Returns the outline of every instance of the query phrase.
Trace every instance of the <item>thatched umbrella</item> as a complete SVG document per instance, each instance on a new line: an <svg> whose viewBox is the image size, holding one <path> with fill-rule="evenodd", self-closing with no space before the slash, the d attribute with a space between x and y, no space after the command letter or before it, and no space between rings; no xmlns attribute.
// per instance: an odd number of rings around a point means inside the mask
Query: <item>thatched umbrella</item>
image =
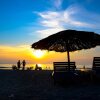
<svg viewBox="0 0 100 100"><path fill-rule="evenodd" d="M100 35L93 32L80 31L72 30L63 30L65 31L61 31L55 34L48 36L48 37L38 41L39 42L36 42L32 44L32 48L37 49L52 51L61 52L65 52L67 51L68 58L68 62L70 62L70 57L69 52L75 51L78 50L87 49L95 47L98 45L100 45Z"/></svg>

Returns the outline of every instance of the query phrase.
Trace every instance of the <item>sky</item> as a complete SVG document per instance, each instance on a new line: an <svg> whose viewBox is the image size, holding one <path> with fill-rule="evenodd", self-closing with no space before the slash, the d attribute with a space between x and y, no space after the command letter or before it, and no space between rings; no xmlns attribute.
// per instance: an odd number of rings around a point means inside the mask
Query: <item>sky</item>
<svg viewBox="0 0 100 100"><path fill-rule="evenodd" d="M51 63L54 61L65 61L66 59L66 55L65 53L45 52L41 59L37 57L34 55L34 51L31 47L32 43L33 43L39 40L57 32L68 29L73 29L77 30L90 31L100 34L100 0L0 0L0 63L15 63L19 59L25 59L30 63ZM100 47L97 47L94 49L83 51L71 53L72 60L76 61L80 64L89 64L91 63L94 56L100 56ZM55 55L56 56L50 59L51 55ZM86 59L88 55L89 60L86 60ZM59 59L58 55L59 56L61 57Z"/></svg>

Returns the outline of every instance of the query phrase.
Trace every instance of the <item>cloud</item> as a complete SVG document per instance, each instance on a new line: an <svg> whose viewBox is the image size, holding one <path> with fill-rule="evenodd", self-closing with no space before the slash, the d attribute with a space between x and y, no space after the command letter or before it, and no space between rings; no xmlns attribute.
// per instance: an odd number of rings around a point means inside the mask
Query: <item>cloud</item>
<svg viewBox="0 0 100 100"><path fill-rule="evenodd" d="M62 27L58 28L49 28L44 30L40 30L36 32L39 33L41 38L46 37L50 35L58 32L64 30L64 28L60 28Z"/></svg>
<svg viewBox="0 0 100 100"><path fill-rule="evenodd" d="M30 47L30 45L24 45L14 46L0 45L0 63L15 63L19 58L21 60L26 59L27 61L31 61L32 59L32 53L33 51Z"/></svg>
<svg viewBox="0 0 100 100"><path fill-rule="evenodd" d="M58 53L51 51L53 52L46 52L45 56L41 59L37 59L34 55L33 52L34 50L29 47L31 46L27 45L11 46L4 45L0 45L0 64L4 63L8 64L6 63L16 64L16 63L20 58L21 62L24 58L27 62L27 63L31 63L35 64L36 63L52 63L54 61L67 61L67 57L66 52L62 53ZM72 52L70 53L71 61L75 61L77 65L78 64L83 65L85 64L87 68L87 65L92 65L93 57L98 56L100 55L99 50L100 52L100 48L98 45L98 47L91 49L85 50L81 50L78 52ZM88 61L87 59L88 57Z"/></svg>
<svg viewBox="0 0 100 100"><path fill-rule="evenodd" d="M61 9L61 7L63 0L54 0L54 4L57 9Z"/></svg>
<svg viewBox="0 0 100 100"><path fill-rule="evenodd" d="M48 27L52 28L50 27L55 28L59 27L57 28L61 27L60 19L61 17L59 16L61 16L59 12L49 11L41 13L39 13L39 14L41 18L41 21L40 22L42 26Z"/></svg>
<svg viewBox="0 0 100 100"><path fill-rule="evenodd" d="M93 25L82 20L81 21L74 17L80 12L80 11L78 6L72 5L70 6L64 10L56 11L51 11L37 12L37 13L39 17L39 22L42 27L44 27L43 29L36 31L36 32L40 34L40 36L44 37L43 38L49 35L56 33L56 32L71 28L71 27L78 28L84 28L82 27L86 28L88 27L89 28L93 28L96 26L94 25ZM55 2L60 6L61 3ZM60 0L59 2L61 2Z"/></svg>
<svg viewBox="0 0 100 100"><path fill-rule="evenodd" d="M35 34L39 37L36 39L40 39L46 37L50 35L66 29L74 29L79 30L92 31L96 32L100 31L100 23L99 25L100 19L99 21L100 15L96 13L96 15L94 12L90 12L81 5L77 4L78 0L74 1L76 0L72 0L70 1L75 3L71 3L69 6L65 6L67 7L63 9L63 6L62 6L64 2L62 1L64 0L51 0L53 5L53 10L52 8L48 10L48 9L44 11L38 12L32 12L38 15L38 19L37 22L39 26L39 28L33 33L32 31L31 34ZM68 0L69 3L70 0ZM86 0L85 2L87 2Z"/></svg>

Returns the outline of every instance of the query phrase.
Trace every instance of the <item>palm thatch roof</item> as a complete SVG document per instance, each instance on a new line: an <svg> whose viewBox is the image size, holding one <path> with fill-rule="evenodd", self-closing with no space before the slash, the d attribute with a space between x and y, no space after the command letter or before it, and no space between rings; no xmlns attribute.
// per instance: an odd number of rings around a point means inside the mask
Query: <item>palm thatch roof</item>
<svg viewBox="0 0 100 100"><path fill-rule="evenodd" d="M98 45L100 45L100 35L93 32L80 31L74 30L63 30L65 31L61 31L55 34L49 36L41 40L39 40L39 41L32 44L32 48L37 49L52 51L61 52L70 51L74 51L83 49L87 49L95 47Z"/></svg>

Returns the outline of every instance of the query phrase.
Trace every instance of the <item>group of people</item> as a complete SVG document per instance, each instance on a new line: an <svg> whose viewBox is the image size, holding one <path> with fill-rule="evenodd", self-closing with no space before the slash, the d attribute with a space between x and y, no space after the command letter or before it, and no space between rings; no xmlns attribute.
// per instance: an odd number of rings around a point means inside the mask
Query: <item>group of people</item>
<svg viewBox="0 0 100 100"><path fill-rule="evenodd" d="M17 68L20 69L21 67L21 63L22 65L22 70L25 70L26 61L24 60L23 59L22 64L20 60L18 60L17 64Z"/></svg>

